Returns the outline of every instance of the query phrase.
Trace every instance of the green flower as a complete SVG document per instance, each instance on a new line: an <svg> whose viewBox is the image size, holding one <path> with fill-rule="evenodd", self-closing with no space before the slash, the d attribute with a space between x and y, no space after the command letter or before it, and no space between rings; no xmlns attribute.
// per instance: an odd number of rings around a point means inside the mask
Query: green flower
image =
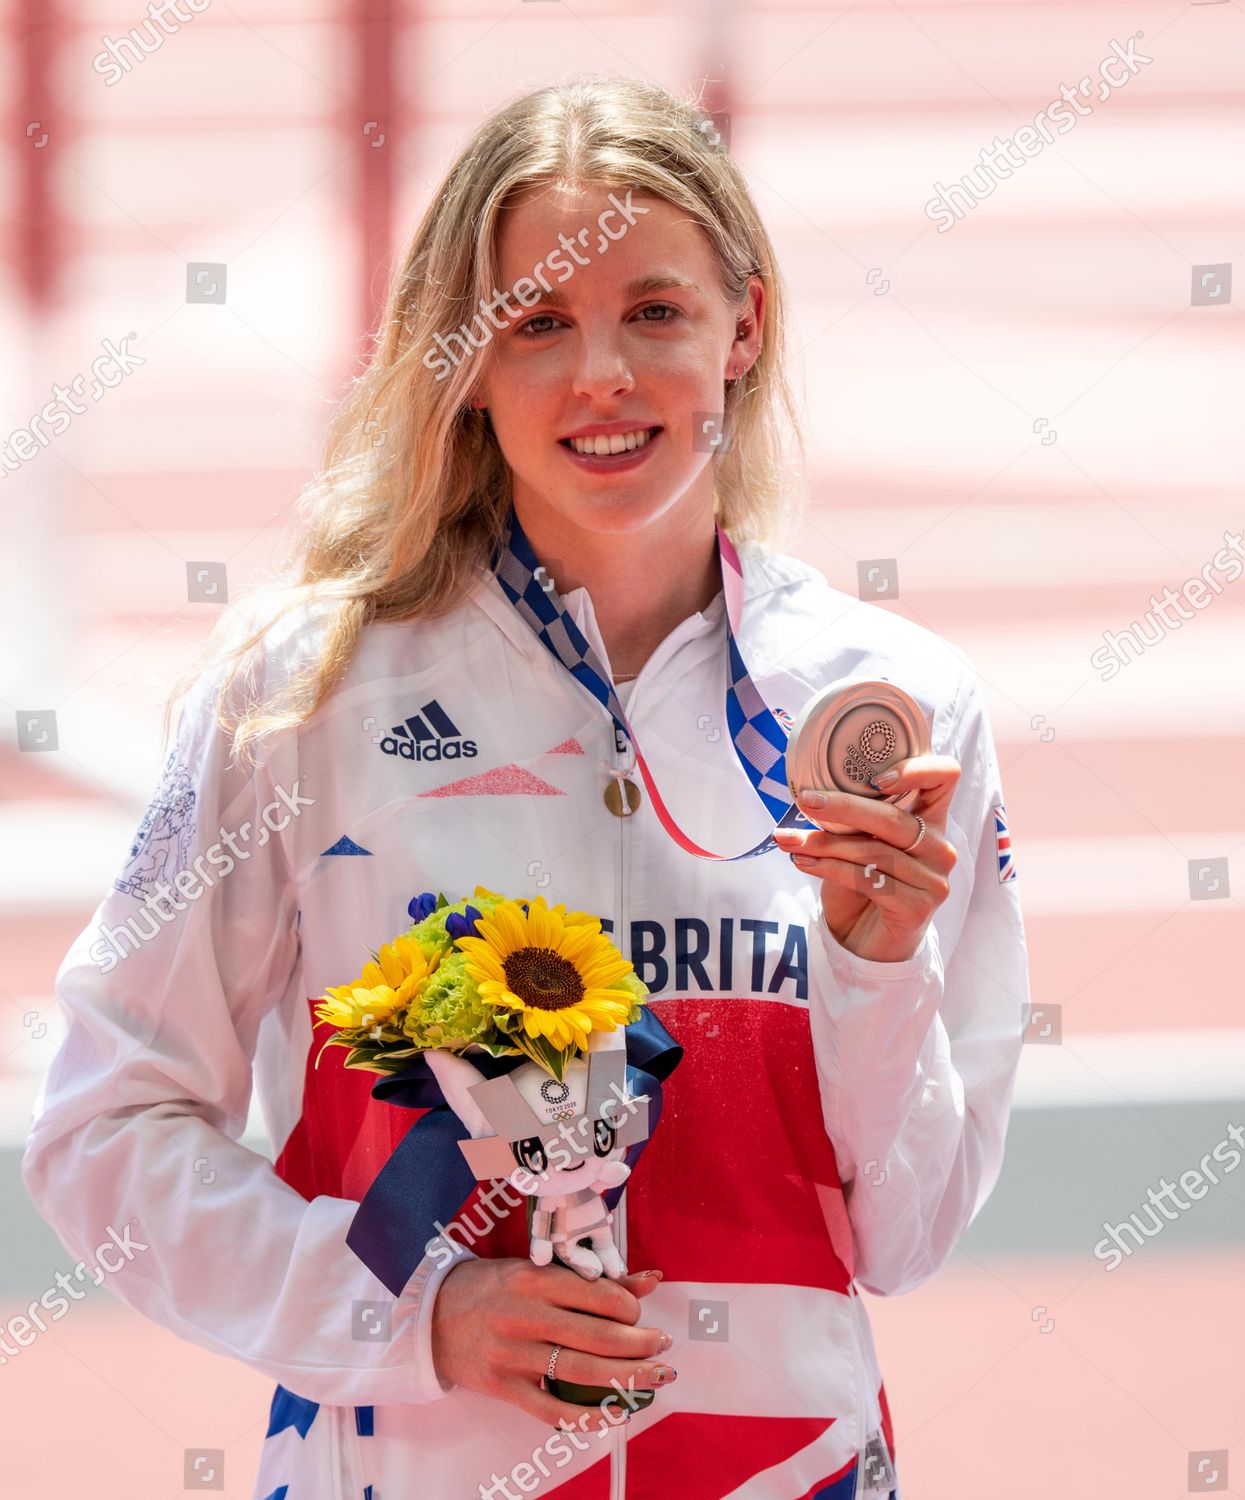
<svg viewBox="0 0 1245 1500"><path fill-rule="evenodd" d="M452 950L441 962L407 1013L403 1022L403 1031L412 1044L420 1048L446 1048L459 1051L474 1041L482 1045L501 1041L496 1031L494 1010L482 1000L476 983L467 972L465 956Z"/></svg>
<svg viewBox="0 0 1245 1500"><path fill-rule="evenodd" d="M618 983L616 987L629 991L633 997L633 1003L625 1024L629 1025L639 1019L641 1005L645 1003L649 996L648 988L632 968Z"/></svg>

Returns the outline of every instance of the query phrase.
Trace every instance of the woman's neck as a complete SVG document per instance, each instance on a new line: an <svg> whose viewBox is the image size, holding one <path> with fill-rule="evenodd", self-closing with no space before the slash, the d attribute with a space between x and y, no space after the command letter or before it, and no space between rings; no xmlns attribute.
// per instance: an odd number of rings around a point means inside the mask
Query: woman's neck
<svg viewBox="0 0 1245 1500"><path fill-rule="evenodd" d="M561 597L582 586L587 591L612 670L616 676L636 677L655 648L689 615L707 608L722 587L712 511L699 506L694 514L676 508L650 526L634 531L596 531L575 526L545 504L516 494L515 508L524 532Z"/></svg>

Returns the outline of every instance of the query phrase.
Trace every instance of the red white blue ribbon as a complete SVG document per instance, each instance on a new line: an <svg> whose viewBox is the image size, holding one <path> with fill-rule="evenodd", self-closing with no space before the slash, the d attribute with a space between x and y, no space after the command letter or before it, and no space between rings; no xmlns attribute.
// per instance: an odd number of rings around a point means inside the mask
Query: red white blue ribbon
<svg viewBox="0 0 1245 1500"><path fill-rule="evenodd" d="M753 857L778 847L771 833L751 848L730 856L707 851L683 832L665 806L634 735L610 675L566 607L532 549L512 505L507 533L491 564L506 595L545 646L584 688L610 712L615 724L634 749L637 767L661 824L672 839L687 852L703 859L730 860ZM737 642L743 602L743 574L737 551L722 527L714 523L726 608L729 666L725 716L737 755L754 789L779 828L816 828L790 800L784 771L788 729L765 703L745 664Z"/></svg>

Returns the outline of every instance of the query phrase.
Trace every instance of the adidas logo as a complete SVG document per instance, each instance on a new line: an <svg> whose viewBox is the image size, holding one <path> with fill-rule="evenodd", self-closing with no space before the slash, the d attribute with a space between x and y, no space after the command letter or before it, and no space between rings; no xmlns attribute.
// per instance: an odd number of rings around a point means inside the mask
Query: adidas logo
<svg viewBox="0 0 1245 1500"><path fill-rule="evenodd" d="M379 742L384 753L415 761L436 761L474 757L479 752L475 741L463 738L455 725L434 698L421 707L419 712L406 718L404 722L393 726L389 734L382 737Z"/></svg>

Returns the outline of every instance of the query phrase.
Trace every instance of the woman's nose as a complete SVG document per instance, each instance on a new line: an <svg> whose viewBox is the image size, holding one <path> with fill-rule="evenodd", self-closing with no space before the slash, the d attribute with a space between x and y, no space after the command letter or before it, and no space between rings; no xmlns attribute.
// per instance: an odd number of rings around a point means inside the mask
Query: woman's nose
<svg viewBox="0 0 1245 1500"><path fill-rule="evenodd" d="M609 338L586 338L580 346L573 383L575 394L586 399L608 399L629 393L634 387L635 381L624 352L618 343Z"/></svg>

